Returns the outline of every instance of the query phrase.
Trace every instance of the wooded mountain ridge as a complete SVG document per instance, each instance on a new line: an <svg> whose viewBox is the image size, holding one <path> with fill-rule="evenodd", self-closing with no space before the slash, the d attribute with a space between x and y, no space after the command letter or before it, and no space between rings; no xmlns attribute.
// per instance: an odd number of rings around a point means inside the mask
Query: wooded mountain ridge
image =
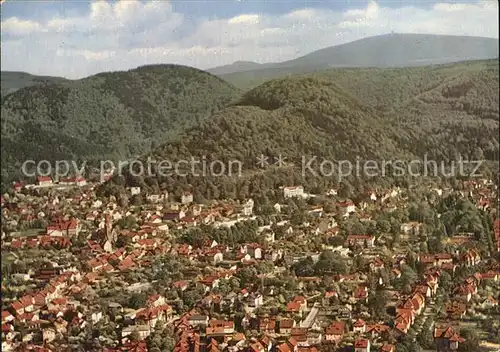
<svg viewBox="0 0 500 352"><path fill-rule="evenodd" d="M240 91L225 81L204 71L189 67L174 65L156 65L141 67L125 72L103 73L80 80L29 86L18 90L2 98L2 151L2 180L16 178L24 160L128 160L144 154L189 127L196 125L240 96Z"/></svg>
<svg viewBox="0 0 500 352"><path fill-rule="evenodd" d="M479 160L488 159L498 170L499 97L498 61L492 60L439 66L397 69L336 69L268 81L249 91L236 103L218 112L203 123L188 130L178 139L155 149L148 156L155 160L188 160L205 156L208 160L240 160L244 166L242 177L198 177L194 176L134 177L127 174L114 179L101 190L107 194L124 195L123 186L139 186L151 192L167 189L175 194L188 190L196 191L198 199L244 197L296 184L308 185L309 189L327 189L336 183L334 178L300 174L301 156L317 156L319 160L325 158L329 160L410 160L426 158L449 164L461 158ZM255 162L261 153L272 159L281 155L286 156L288 165L261 170ZM409 182L408 178L395 179L389 176L372 177L370 182L379 183ZM352 187L361 188L357 183L367 181L356 178L349 181Z"/></svg>

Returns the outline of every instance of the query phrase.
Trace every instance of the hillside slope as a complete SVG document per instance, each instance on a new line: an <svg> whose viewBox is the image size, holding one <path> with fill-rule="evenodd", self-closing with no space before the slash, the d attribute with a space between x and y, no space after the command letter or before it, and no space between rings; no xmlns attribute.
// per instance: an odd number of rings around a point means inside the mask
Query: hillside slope
<svg viewBox="0 0 500 352"><path fill-rule="evenodd" d="M431 91L446 82L450 82L461 76L466 76L473 80L485 72L491 73L489 80L480 83L484 86L492 89L490 93L494 93L497 78L493 74L498 71L498 60L483 60L450 64L420 67L380 69L375 68L359 69L331 69L309 74L307 76L325 78L333 80L346 91L358 98L362 103L383 111L402 110L417 97L423 93Z"/></svg>
<svg viewBox="0 0 500 352"><path fill-rule="evenodd" d="M443 77L436 86L417 95L394 109L391 114L394 123L404 127L404 137L401 141L417 147L413 150L420 155L426 154L438 159L447 157L456 160L460 157L470 160L499 160L499 83L499 69L498 62L487 64L481 68L472 66L467 70L462 70L453 75Z"/></svg>
<svg viewBox="0 0 500 352"><path fill-rule="evenodd" d="M228 104L240 94L238 90L221 79L206 72L188 67L172 65L159 65L142 67L126 72L103 73L80 80L45 86L33 86L21 89L7 96L2 102L2 170L17 171L24 160L58 160L91 159L106 160L128 159L146 153L154 146L160 145L183 130L199 123Z"/></svg>
<svg viewBox="0 0 500 352"><path fill-rule="evenodd" d="M150 192L165 188L177 196L182 190L193 189L199 200L205 198L246 197L256 193L274 191L279 185L306 184L309 190L326 189L337 183L339 173L318 175L308 171L304 174L304 161L316 155L318 163L325 159L335 162L341 160L373 160L379 163L384 160L407 160L422 159L426 153L434 160L450 165L460 154L465 157L482 157L498 163L498 67L489 61L470 66L468 71L447 66L444 72L434 72L434 67L428 67L428 76L406 76L403 69L397 77L394 70L380 70L379 75L362 90L355 81L346 89L339 85L338 73L355 78L361 74L356 70L330 71L269 81L246 93L238 103L215 114L210 121L191 129L179 140L155 149L149 156L156 160L180 161L194 159L221 160L225 166L236 160L242 162L242 174L238 177L210 176L177 176L133 177L126 173L123 177L116 177L100 190L106 194L124 194L123 186L137 185ZM388 175L370 178L362 170L360 177L350 177L349 181L359 189L368 180L377 184L403 182ZM262 168L257 164L260 154L267 155L272 164L280 154L286 157L285 164ZM381 86L385 91L369 95ZM361 89L361 94L355 95L355 86ZM320 171L316 162L312 170ZM400 82L394 87L389 86L395 81ZM385 108L374 108L378 103ZM394 90L400 94L393 97Z"/></svg>
<svg viewBox="0 0 500 352"><path fill-rule="evenodd" d="M55 83L61 83L69 81L64 78L60 77L42 76L32 75L25 72L3 71L1 73L1 95L2 97L15 91L22 88L27 87L34 85L39 85Z"/></svg>

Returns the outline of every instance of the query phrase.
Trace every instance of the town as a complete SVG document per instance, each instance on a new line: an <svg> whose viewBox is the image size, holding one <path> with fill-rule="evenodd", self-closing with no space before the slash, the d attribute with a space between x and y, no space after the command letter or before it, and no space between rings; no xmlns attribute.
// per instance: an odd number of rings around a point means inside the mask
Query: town
<svg viewBox="0 0 500 352"><path fill-rule="evenodd" d="M113 197L96 197L97 183L78 177L55 182L48 176L38 178L37 184L14 183L11 191L2 196L2 351L135 351L216 352L220 351L281 352L350 351L360 352L447 351L477 351L479 347L496 351L500 348L500 310L498 306L500 291L500 221L498 217L498 188L490 179L459 180L453 187L429 182L410 187L368 190L354 200L334 188L324 194L308 194L302 185L282 186L279 199L265 202L255 199L195 202L192 192L186 191L179 198L168 193L146 194L138 187L127 188L130 195L141 195L141 204L123 204Z"/></svg>

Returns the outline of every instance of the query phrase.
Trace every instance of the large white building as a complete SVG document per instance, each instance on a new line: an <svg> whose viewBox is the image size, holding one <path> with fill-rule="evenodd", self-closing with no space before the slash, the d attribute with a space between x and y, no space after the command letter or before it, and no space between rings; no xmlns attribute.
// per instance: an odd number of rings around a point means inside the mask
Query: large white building
<svg viewBox="0 0 500 352"><path fill-rule="evenodd" d="M243 206L242 208L242 212L244 216L251 216L253 212L254 203L253 199L249 199Z"/></svg>
<svg viewBox="0 0 500 352"><path fill-rule="evenodd" d="M299 197L303 197L304 195L304 190L303 186L296 186L292 187L284 187L283 190L285 199L286 198Z"/></svg>
<svg viewBox="0 0 500 352"><path fill-rule="evenodd" d="M188 204L193 202L193 194L189 192L184 192L181 197L181 203L184 204Z"/></svg>

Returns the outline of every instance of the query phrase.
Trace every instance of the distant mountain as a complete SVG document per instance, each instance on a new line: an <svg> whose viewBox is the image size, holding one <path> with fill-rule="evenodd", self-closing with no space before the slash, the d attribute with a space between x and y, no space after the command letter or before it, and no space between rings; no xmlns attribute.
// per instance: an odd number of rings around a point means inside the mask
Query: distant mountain
<svg viewBox="0 0 500 352"><path fill-rule="evenodd" d="M244 198L275 191L279 186L302 184L314 192L319 189L327 190L338 182L337 173L329 174L331 162L348 159L353 165L359 160L371 160L377 163L400 160L422 160L424 156L448 166L457 161L459 156L473 160L491 160L498 170L499 137L499 78L498 61L483 61L470 63L426 67L391 69L336 69L268 81L249 91L236 103L220 111L203 123L186 131L182 137L157 148L147 155L156 160L200 160L205 156L207 163L216 159L227 165L236 159L242 163L242 174L237 178L226 173L226 177L207 175L203 177L170 175L151 177L117 176L99 190L104 194L125 195L124 186L139 186L148 191L156 192L164 188L176 196L184 190L193 190L197 199L212 198ZM397 177L379 172L378 177L369 178L362 170L354 172L347 178L358 191L366 186L409 182L409 177ZM272 165L280 155L286 157L284 165L262 168L257 162L263 154ZM320 176L304 170L304 160L317 156L314 169ZM321 175L318 165L323 159L329 162Z"/></svg>
<svg viewBox="0 0 500 352"><path fill-rule="evenodd" d="M144 154L153 147L175 137L186 128L196 125L240 96L240 91L216 76L194 68L174 65L143 66L127 72L103 73L83 79L42 86L36 85L20 89L4 97L1 107L2 169L2 179L14 177L25 160L124 160Z"/></svg>
<svg viewBox="0 0 500 352"><path fill-rule="evenodd" d="M319 50L299 58L278 64L279 67L310 66L337 67L398 67L421 66L471 60L480 60L498 58L499 52L499 44L497 39L477 37L441 35L411 34L389 34L371 37L332 47Z"/></svg>
<svg viewBox="0 0 500 352"><path fill-rule="evenodd" d="M2 97L15 91L22 88L38 84L61 83L69 81L67 79L60 77L42 76L32 75L25 72L3 71L1 73L1 95Z"/></svg>
<svg viewBox="0 0 500 352"><path fill-rule="evenodd" d="M252 81L257 84L267 79L298 73L312 72L329 68L366 68L370 67L379 68L423 66L476 60L497 59L499 55L499 44L497 39L477 37L415 34L388 34L366 38L352 42L319 50L296 59L274 64L267 64L259 68L236 70L238 66L233 66L232 72L216 73L230 82L237 84Z"/></svg>

